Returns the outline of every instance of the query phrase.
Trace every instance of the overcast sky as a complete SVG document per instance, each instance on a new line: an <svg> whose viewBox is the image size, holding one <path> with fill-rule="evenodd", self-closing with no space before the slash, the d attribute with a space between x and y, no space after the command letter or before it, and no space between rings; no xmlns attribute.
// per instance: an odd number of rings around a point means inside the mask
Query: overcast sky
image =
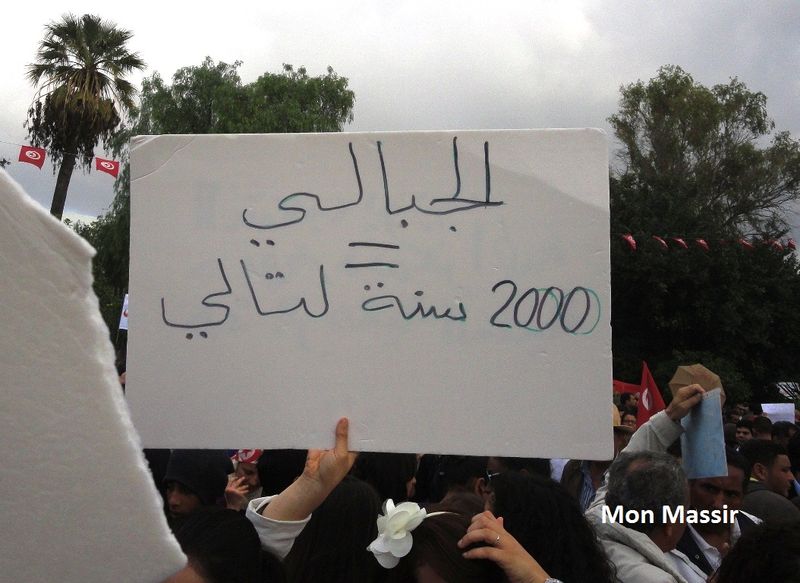
<svg viewBox="0 0 800 583"><path fill-rule="evenodd" d="M703 84L725 83L734 76L768 97L768 109L778 128L800 138L800 4L797 0L749 1L560 0L552 1L408 1L246 2L206 4L49 1L7 4L2 10L3 30L0 40L0 156L13 161L7 171L37 200L49 209L55 179L51 166L41 169L16 162L20 144L27 143L22 125L35 90L25 81L25 66L33 61L45 24L67 12L96 14L134 32L130 47L148 63L147 75L157 71L168 81L178 67L200 64L206 55L225 62L244 61L240 71L244 83L252 81L265 71L278 72L283 64L305 65L311 74L323 74L328 64L348 80L356 95L355 120L345 131L598 127L609 130L606 118L616 111L620 85L651 78L662 64L678 64ZM74 174L66 204L67 212L93 216L103 213L113 199L113 178L94 171L89 175ZM133 79L138 88L142 74ZM795 234L800 220L794 216Z"/></svg>

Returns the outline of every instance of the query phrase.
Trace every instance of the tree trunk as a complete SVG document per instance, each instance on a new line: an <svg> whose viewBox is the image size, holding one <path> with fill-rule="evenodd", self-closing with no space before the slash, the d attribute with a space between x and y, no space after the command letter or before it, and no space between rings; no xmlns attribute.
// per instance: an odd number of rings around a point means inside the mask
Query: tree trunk
<svg viewBox="0 0 800 583"><path fill-rule="evenodd" d="M76 161L75 154L64 153L55 187L50 211L51 215L61 220L65 204L66 197L69 185Z"/></svg>

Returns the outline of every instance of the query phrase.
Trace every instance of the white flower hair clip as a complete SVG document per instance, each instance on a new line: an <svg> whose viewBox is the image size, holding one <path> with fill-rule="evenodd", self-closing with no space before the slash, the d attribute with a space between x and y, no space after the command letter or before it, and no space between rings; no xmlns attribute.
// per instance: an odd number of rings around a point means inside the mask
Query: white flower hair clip
<svg viewBox="0 0 800 583"><path fill-rule="evenodd" d="M379 515L377 519L378 536L367 548L375 557L381 566L388 569L396 566L402 557L406 556L411 550L413 543L411 532L421 524L426 518L446 513L448 512L436 512L429 514L417 504L412 502L404 502L396 506L392 499L387 499L383 505L383 515Z"/></svg>

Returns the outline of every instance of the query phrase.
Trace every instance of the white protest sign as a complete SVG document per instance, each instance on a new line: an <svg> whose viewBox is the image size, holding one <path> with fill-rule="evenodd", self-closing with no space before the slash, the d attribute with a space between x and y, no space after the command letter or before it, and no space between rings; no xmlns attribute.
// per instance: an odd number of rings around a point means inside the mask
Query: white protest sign
<svg viewBox="0 0 800 583"><path fill-rule="evenodd" d="M791 423L795 423L795 405L792 403L765 403L761 405L764 413L773 423L781 421L787 421Z"/></svg>
<svg viewBox="0 0 800 583"><path fill-rule="evenodd" d="M611 394L608 181L607 140L598 129L290 135L159 136L134 138L131 159L131 300L138 319L129 339L127 393L136 425L146 445L154 447L328 447L337 418L350 417L352 448L362 450L609 459L612 452L612 431L608 411Z"/></svg>

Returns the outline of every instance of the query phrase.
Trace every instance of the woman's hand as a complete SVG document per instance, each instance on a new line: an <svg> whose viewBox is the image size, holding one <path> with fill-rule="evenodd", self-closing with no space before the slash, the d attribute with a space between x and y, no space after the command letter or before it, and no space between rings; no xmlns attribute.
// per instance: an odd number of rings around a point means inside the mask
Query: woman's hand
<svg viewBox="0 0 800 583"><path fill-rule="evenodd" d="M463 556L469 559L486 559L494 561L501 567L510 583L543 583L550 577L538 563L503 526L503 518L497 518L490 511L486 511L473 517L472 522L465 535L458 543L459 548L465 548L476 543L484 543L488 545L466 551Z"/></svg>

